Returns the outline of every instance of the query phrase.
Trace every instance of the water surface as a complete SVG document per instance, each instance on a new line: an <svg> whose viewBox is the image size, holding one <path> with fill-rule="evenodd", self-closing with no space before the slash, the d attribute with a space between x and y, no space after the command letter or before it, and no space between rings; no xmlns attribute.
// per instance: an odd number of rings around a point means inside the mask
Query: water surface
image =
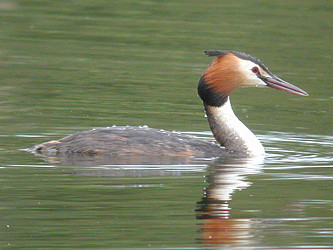
<svg viewBox="0 0 333 250"><path fill-rule="evenodd" d="M194 248L219 247L250 248L328 248L333 245L332 148L332 48L332 1L291 1L278 3L274 1L237 2L167 1L17 1L0 1L1 21L0 76L0 117L1 227L0 243L2 248ZM231 159L201 159L181 164L119 164L95 163L65 164L53 159L47 159L19 150L47 140L57 139L80 130L117 125L146 125L157 128L182 131L208 140L213 140L203 113L203 107L196 94L196 83L211 59L203 55L205 49L229 49L246 52L260 58L272 72L307 91L310 97L300 97L270 89L239 89L231 96L235 112L258 136L263 143L267 153L264 159L239 160Z"/></svg>

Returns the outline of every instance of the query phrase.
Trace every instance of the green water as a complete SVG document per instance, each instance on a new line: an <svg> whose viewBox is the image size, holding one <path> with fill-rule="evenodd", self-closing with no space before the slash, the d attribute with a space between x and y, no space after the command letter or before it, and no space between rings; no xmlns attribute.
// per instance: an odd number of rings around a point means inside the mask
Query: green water
<svg viewBox="0 0 333 250"><path fill-rule="evenodd" d="M0 186L1 190L0 247L5 248L162 248L202 248L211 247L248 248L329 247L333 245L332 134L333 113L332 60L332 1L63 1L9 1L0 1L0 130ZM182 165L132 165L126 166L89 164L79 165L59 164L56 159L45 159L19 150L47 140L56 139L80 130L114 125L140 125L186 132L211 138L201 103L196 93L196 83L210 60L202 52L208 49L228 49L245 52L260 58L273 73L307 91L310 97L300 97L270 89L239 89L232 94L232 101L235 112L261 139L267 151L266 159L255 161L205 161Z"/></svg>

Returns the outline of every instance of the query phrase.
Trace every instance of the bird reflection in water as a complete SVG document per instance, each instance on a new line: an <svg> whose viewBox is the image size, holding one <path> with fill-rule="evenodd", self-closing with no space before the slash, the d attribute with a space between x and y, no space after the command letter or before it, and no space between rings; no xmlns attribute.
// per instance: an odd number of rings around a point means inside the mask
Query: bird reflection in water
<svg viewBox="0 0 333 250"><path fill-rule="evenodd" d="M235 191L239 191L245 189L251 185L252 183L246 180L248 175L260 173L263 160L262 158L249 158L247 159L223 159L216 162L211 166L212 170L207 179L209 185L205 190L205 194L201 201L198 202L197 217L200 221L201 228L200 233L200 242L204 244L216 244L220 245L229 244L249 244L253 242L254 238L253 228L255 221L248 218L235 218L231 216L232 210L230 206L230 202L232 199L232 195Z"/></svg>

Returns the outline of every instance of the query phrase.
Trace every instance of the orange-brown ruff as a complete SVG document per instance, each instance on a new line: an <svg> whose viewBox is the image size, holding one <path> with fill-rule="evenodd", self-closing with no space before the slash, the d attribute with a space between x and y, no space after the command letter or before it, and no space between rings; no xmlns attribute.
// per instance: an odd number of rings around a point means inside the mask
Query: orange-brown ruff
<svg viewBox="0 0 333 250"><path fill-rule="evenodd" d="M229 96L234 89L241 86L240 84L243 82L241 78L243 76L238 72L238 68L234 67L237 65L237 57L233 54L229 54L222 56L218 56L211 64L204 73L203 77L206 83L210 84L210 89L217 93L219 93L223 96Z"/></svg>
<svg viewBox="0 0 333 250"><path fill-rule="evenodd" d="M245 86L252 87L256 86L269 87L298 95L308 95L305 91L279 78L270 72L266 66L258 59L244 53L231 51L209 50L205 54L216 57L202 75L198 84L198 93L203 102L211 130L219 145L188 135L145 127L117 126L106 128L99 128L74 134L61 139L40 144L33 147L28 150L37 154L60 157L69 155L84 156L92 156L103 155L111 157L116 157L123 155L169 157L217 157L225 155L240 156L255 156L264 154L263 146L251 131L237 118L232 109L229 96L234 89Z"/></svg>

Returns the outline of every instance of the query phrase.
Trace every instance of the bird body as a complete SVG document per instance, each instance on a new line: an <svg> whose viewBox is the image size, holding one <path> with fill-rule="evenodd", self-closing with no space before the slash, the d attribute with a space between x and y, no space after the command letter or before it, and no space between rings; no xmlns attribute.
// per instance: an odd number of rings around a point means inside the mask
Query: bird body
<svg viewBox="0 0 333 250"><path fill-rule="evenodd" d="M160 129L150 128L147 126L114 126L103 128L97 128L87 131L79 132L65 137L59 140L51 141L40 144L33 147L31 151L40 152L49 156L55 156L61 153L67 154L79 154L83 156L104 155L114 156L141 155L179 157L190 157L192 156L208 158L221 154L223 149L217 144L174 131L168 131Z"/></svg>
<svg viewBox="0 0 333 250"><path fill-rule="evenodd" d="M116 156L121 155L146 155L180 157L218 157L226 155L231 155L251 157L265 154L264 148L254 134L237 118L232 109L229 97L233 90L240 87L270 87L294 94L306 96L308 95L305 91L279 78L270 72L266 66L258 59L245 53L230 51L210 50L205 52L209 56L214 56L215 58L202 75L198 84L198 93L203 102L205 110L212 133L219 145L184 134L145 127L117 126L95 129L76 133L58 140L36 145L28 150L38 154L58 156L73 154L85 156L100 155Z"/></svg>

